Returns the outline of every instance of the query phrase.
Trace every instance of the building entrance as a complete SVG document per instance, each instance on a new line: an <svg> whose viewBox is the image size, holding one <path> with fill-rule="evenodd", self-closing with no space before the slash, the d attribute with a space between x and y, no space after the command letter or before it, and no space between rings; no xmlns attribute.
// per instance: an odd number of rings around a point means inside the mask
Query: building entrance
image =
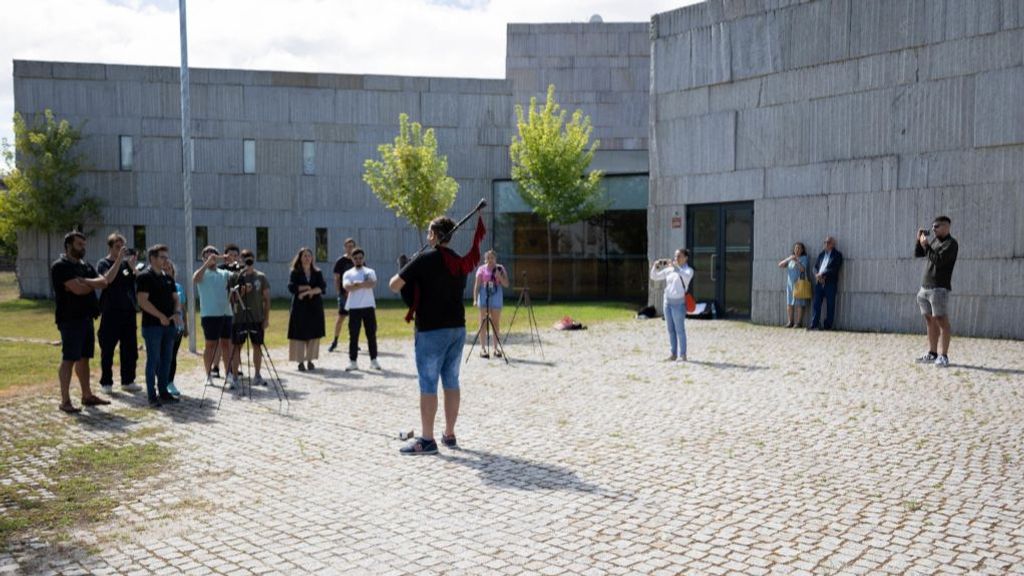
<svg viewBox="0 0 1024 576"><path fill-rule="evenodd" d="M736 318L749 318L751 313L753 239L753 202L717 204L691 205L687 207L687 244L691 251L691 265L695 271L693 294L697 300L714 300L720 316Z"/></svg>

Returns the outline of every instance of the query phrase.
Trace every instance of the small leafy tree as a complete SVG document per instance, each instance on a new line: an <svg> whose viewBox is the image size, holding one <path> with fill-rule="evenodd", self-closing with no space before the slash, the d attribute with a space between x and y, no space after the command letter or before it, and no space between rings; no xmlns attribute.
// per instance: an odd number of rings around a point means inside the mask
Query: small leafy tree
<svg viewBox="0 0 1024 576"><path fill-rule="evenodd" d="M65 120L56 120L52 111L47 109L41 118L36 117L30 126L18 112L14 116L15 148L5 143L3 156L10 171L2 178L8 190L0 193L0 236L4 243L13 244L18 230L37 230L46 234L48 239L47 254L51 255L48 238L55 233L62 233L88 222L98 222L101 216L101 202L80 190L75 178L86 168L82 156L75 153L74 148L81 139L81 132Z"/></svg>
<svg viewBox="0 0 1024 576"><path fill-rule="evenodd" d="M513 179L517 184L520 195L533 211L547 222L548 265L548 302L552 297L553 262L552 249L553 224L567 225L599 215L607 208L600 189L601 171L587 172L600 141L589 143L592 130L590 119L577 109L566 124L567 111L560 108L555 98L555 87L552 83L548 88L544 109L538 109L535 97L531 98L528 113L518 103L515 108L517 119L518 135L513 135L510 151Z"/></svg>
<svg viewBox="0 0 1024 576"><path fill-rule="evenodd" d="M364 163L363 179L382 203L400 217L404 218L422 233L432 219L447 212L454 202L458 189L458 183L447 174L448 165L446 157L437 155L437 142L433 129L423 130L419 123L409 121L408 115L403 113L399 118L400 131L393 144L378 145L379 160L367 159Z"/></svg>

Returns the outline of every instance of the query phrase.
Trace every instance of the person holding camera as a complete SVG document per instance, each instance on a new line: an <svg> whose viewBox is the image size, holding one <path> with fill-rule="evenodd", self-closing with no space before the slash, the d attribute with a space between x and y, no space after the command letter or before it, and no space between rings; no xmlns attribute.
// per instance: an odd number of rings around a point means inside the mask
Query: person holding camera
<svg viewBox="0 0 1024 576"><path fill-rule="evenodd" d="M485 262L476 270L473 291L475 304L479 309L480 324L478 330L478 338L481 345L481 350L480 354L482 358L489 358L487 343L488 333L487 318L490 317L495 342L499 341L500 318L503 306L503 287L509 287L509 281L507 273L503 266L497 263L497 257L494 250L489 250L484 254ZM494 353L495 357L501 357L501 351L495 346Z"/></svg>
<svg viewBox="0 0 1024 576"><path fill-rule="evenodd" d="M805 276L810 265L805 246L802 242L797 242L793 245L791 255L779 262L778 267L787 269L786 299L787 307L787 321L786 328L800 327L803 323L803 319L806 307L809 303L808 299L795 297L795 291L798 281ZM796 318L794 322L794 309L796 309Z"/></svg>
<svg viewBox="0 0 1024 576"><path fill-rule="evenodd" d="M240 252L244 267L241 271L233 273L228 283L230 298L234 308L232 345L233 353L231 364L237 368L241 361L241 348L247 339L251 342L254 373L252 380L252 385L267 385L261 376L262 358L262 346L264 342L265 332L269 327L270 293L270 284L265 274L255 268L255 256L251 250L245 249Z"/></svg>
<svg viewBox="0 0 1024 576"><path fill-rule="evenodd" d="M958 242L950 235L951 219L946 216L937 216L933 222L932 227L935 237L929 239L929 230L919 229L914 250L914 258L927 258L922 284L917 295L919 307L926 323L928 346L928 353L917 359L917 363L929 363L939 367L949 367L948 350L951 337L951 326L948 316L948 300L951 289L951 278L958 254Z"/></svg>
<svg viewBox="0 0 1024 576"><path fill-rule="evenodd" d="M201 253L205 263L193 274L193 281L197 290L200 307L200 314L205 343L203 355L204 365L208 378L213 377L212 371L216 362L215 355L219 347L229 386L234 386L234 377L230 365L230 347L233 315L228 299L227 285L231 275L228 270L218 267L218 262L223 263L225 259L213 245L205 247Z"/></svg>
<svg viewBox="0 0 1024 576"><path fill-rule="evenodd" d="M227 243L223 250L223 261L217 267L221 270L225 270L230 273L240 272L243 268L240 259L240 247L234 243ZM210 375L215 378L220 377L220 374L218 366L221 362L222 356L220 348L215 348L214 351L213 367ZM240 375L238 366L233 365L227 374L234 375L233 382L236 382Z"/></svg>
<svg viewBox="0 0 1024 576"><path fill-rule="evenodd" d="M150 408L160 408L164 402L175 403L179 401L168 389L171 360L180 321L174 312L180 307L174 279L165 272L165 264L168 259L168 249L167 245L157 244L147 250L149 266L137 276L137 290L142 317L142 333L146 348L146 388Z"/></svg>
<svg viewBox="0 0 1024 576"><path fill-rule="evenodd" d="M99 303L101 313L98 337L101 354L101 369L100 384L103 391L109 393L113 391L113 378L112 367L115 348L120 344L120 380L122 389L126 391L136 391L138 387L135 383L138 355L137 332L137 315L136 277L137 251L133 248L125 249L126 258L122 259L113 281L101 291ZM113 267L119 253L125 248L126 240L120 233L114 232L107 237L108 254L97 262L96 269L98 274L104 275Z"/></svg>
<svg viewBox="0 0 1024 576"><path fill-rule="evenodd" d="M663 307L670 344L670 355L664 361L687 361L687 341L685 327L686 306L685 301L687 292L694 275L694 271L688 264L690 253L688 249L676 249L673 260L661 259L654 262L650 271L650 279L656 281L666 281L666 286L663 298Z"/></svg>
<svg viewBox="0 0 1024 576"><path fill-rule="evenodd" d="M383 370L377 360L377 341L376 337L377 323L375 312L375 300L373 290L378 282L375 271L365 265L365 254L362 248L357 248L350 253L354 266L343 274L343 287L348 295L346 304L349 314L349 351L350 365L344 370L349 371L357 370L358 343L360 330L364 325L369 349L371 369Z"/></svg>
<svg viewBox="0 0 1024 576"><path fill-rule="evenodd" d="M58 373L61 397L60 410L66 413L78 413L82 409L73 405L70 396L70 383L73 370L78 377L84 406L107 405L111 402L92 393L90 385L89 359L93 357L95 349L93 319L99 316L99 306L95 292L108 286L114 279L127 252L123 247L115 256L115 261L105 275L100 276L92 265L85 261L87 239L84 234L77 230L64 235L64 254L50 266L50 274L55 300L55 321L61 336L61 350L62 358Z"/></svg>
<svg viewBox="0 0 1024 576"><path fill-rule="evenodd" d="M289 340L289 361L298 362L298 371L314 370L315 366L313 360L318 360L320 339L325 336L325 322L322 295L326 289L326 282L320 269L315 266L312 249L303 246L292 260L288 289L292 295L287 336Z"/></svg>

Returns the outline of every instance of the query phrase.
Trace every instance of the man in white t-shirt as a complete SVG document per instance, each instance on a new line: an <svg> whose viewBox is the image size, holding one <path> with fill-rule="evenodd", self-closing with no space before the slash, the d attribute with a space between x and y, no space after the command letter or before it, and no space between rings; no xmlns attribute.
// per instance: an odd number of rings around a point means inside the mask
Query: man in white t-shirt
<svg viewBox="0 0 1024 576"><path fill-rule="evenodd" d="M377 355L375 300L373 291L377 281L375 271L364 265L365 253L361 248L356 248L350 254L354 266L343 274L342 285L348 294L346 305L349 317L349 349L350 365L344 370L351 371L358 369L357 361L360 328L364 326L371 360L370 364L373 369L383 370L376 359Z"/></svg>

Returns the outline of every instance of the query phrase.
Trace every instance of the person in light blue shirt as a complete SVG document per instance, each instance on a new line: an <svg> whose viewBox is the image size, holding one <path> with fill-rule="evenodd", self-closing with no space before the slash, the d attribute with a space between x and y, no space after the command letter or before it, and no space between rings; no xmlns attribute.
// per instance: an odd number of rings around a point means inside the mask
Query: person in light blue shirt
<svg viewBox="0 0 1024 576"><path fill-rule="evenodd" d="M227 286L232 272L217 267L217 262L225 259L214 246L206 246L201 253L205 263L194 274L193 281L197 289L201 321L205 343L203 355L208 380L213 367L215 351L219 345L221 352L220 356L224 364L225 372L230 379L233 375L229 367L233 313L229 304Z"/></svg>
<svg viewBox="0 0 1024 576"><path fill-rule="evenodd" d="M802 277L807 278L810 265L805 246L802 242L797 242L793 246L791 255L779 262L778 267L787 269L786 299L787 305L787 323L785 328L802 327L805 310L809 303L809 299L801 299L795 298L794 293L796 282ZM794 309L796 309L796 318L794 322Z"/></svg>

